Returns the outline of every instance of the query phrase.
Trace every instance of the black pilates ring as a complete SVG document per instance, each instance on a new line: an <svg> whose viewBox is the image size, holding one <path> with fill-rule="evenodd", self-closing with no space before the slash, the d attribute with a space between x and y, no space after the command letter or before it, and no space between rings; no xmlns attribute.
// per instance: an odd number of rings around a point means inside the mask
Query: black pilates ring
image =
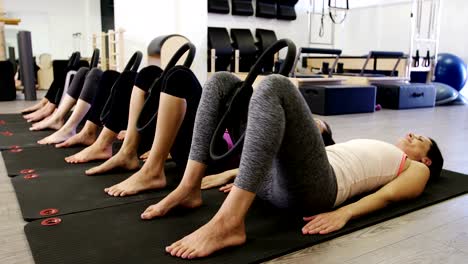
<svg viewBox="0 0 468 264"><path fill-rule="evenodd" d="M188 52L187 56L183 64L184 67L188 68L192 65L196 52L196 47L190 42L188 42L183 45L177 50L169 61L164 70L161 74L159 78L152 84L149 94L145 101L139 117L137 121L137 131L141 132L154 125L157 119L158 107L154 107L154 103L156 94L153 93L153 87L156 87L160 85L168 71L173 68L183 55ZM161 89L157 89L156 93L160 93ZM145 120L144 118L149 116L150 117Z"/></svg>
<svg viewBox="0 0 468 264"><path fill-rule="evenodd" d="M131 57L123 71L124 72L136 72L140 65L143 55L140 51L136 51ZM108 99L105 104L103 108L100 116L100 120L105 120L110 113L112 102L114 101ZM119 77L114 84L113 88L111 90L111 97L114 95L113 90L116 83L119 82L120 77Z"/></svg>
<svg viewBox="0 0 468 264"><path fill-rule="evenodd" d="M91 59L90 64L90 69L98 67L97 66L99 61L100 55L100 50L98 49L94 49Z"/></svg>
<svg viewBox="0 0 468 264"><path fill-rule="evenodd" d="M218 161L226 159L236 154L241 152L245 136L245 131L239 132L240 136L234 143L233 147L224 153L220 153L219 149L219 145L226 130L229 130L239 126L241 120L246 120L249 102L253 92L252 86L257 77L261 72L267 60L283 48L287 47L288 49L285 60L278 73L287 77L294 64L296 53L296 46L290 39L280 39L263 52L252 67L246 78L243 82L238 83L238 88L234 90L233 95L227 101L224 112L212 136L209 149L210 153L210 157L212 161Z"/></svg>
<svg viewBox="0 0 468 264"><path fill-rule="evenodd" d="M134 53L128 62L123 71L132 71L136 72L138 69L142 60L143 56L142 52L138 51Z"/></svg>
<svg viewBox="0 0 468 264"><path fill-rule="evenodd" d="M81 56L80 52L73 52L69 59L67 66L69 68L75 68L79 66L79 61L80 63Z"/></svg>

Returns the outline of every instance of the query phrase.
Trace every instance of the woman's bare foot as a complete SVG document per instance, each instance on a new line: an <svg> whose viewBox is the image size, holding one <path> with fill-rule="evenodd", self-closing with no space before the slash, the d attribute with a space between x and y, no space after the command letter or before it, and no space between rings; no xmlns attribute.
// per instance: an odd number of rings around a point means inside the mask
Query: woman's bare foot
<svg viewBox="0 0 468 264"><path fill-rule="evenodd" d="M180 185L162 200L156 204L150 206L141 214L141 218L145 220L151 219L155 217L159 217L164 216L168 212L175 207L196 208L202 205L201 190L199 186L194 188L181 187Z"/></svg>
<svg viewBox="0 0 468 264"><path fill-rule="evenodd" d="M64 123L64 120L56 117L56 114L54 114L49 118L43 119L42 121L35 123L28 129L31 131L38 131L46 129L51 129L58 130L63 127Z"/></svg>
<svg viewBox="0 0 468 264"><path fill-rule="evenodd" d="M41 108L45 105L47 104L48 100L46 99L42 99L41 101L34 105L29 107L22 110L21 111L22 114L26 114L31 113Z"/></svg>
<svg viewBox="0 0 468 264"><path fill-rule="evenodd" d="M65 162L74 164L81 163L85 163L91 161L98 160L102 160L109 159L112 155L112 144L111 144L107 146L102 146L99 144L94 143L81 151L71 156L65 158Z"/></svg>
<svg viewBox="0 0 468 264"><path fill-rule="evenodd" d="M68 139L76 134L75 130L65 129L60 129L47 137L38 141L37 143L42 145L49 144L55 144L60 143Z"/></svg>
<svg viewBox="0 0 468 264"><path fill-rule="evenodd" d="M54 112L56 108L55 105L48 103L50 104L47 104L43 107L35 112L32 113L24 116L24 117L27 121L28 122L36 122L41 120L49 116Z"/></svg>
<svg viewBox="0 0 468 264"><path fill-rule="evenodd" d="M85 171L86 175L94 175L103 173L119 168L123 169L128 171L137 169L139 166L139 160L135 154L126 154L122 151L119 151L118 153L100 165ZM114 185L112 188L118 185Z"/></svg>
<svg viewBox="0 0 468 264"><path fill-rule="evenodd" d="M117 136L117 139L121 141L123 141L125 138L126 134L126 130L122 130L122 132L121 130Z"/></svg>
<svg viewBox="0 0 468 264"><path fill-rule="evenodd" d="M88 130L83 128L80 132L72 136L63 142L59 144L56 145L57 148L62 148L69 147L77 145L82 145L89 146L93 144L96 140L97 136L97 131L95 130Z"/></svg>
<svg viewBox="0 0 468 264"><path fill-rule="evenodd" d="M214 252L227 247L240 245L246 242L245 226L244 222L215 216L215 217L206 224L194 232L169 246L166 247L166 251L173 256L179 257L185 259L190 259L204 257L208 256Z"/></svg>
<svg viewBox="0 0 468 264"><path fill-rule="evenodd" d="M111 187L103 189L106 193L112 196L126 196L133 195L146 190L156 189L160 189L166 187L166 178L163 169L157 175L152 171L143 169L143 168L122 182Z"/></svg>

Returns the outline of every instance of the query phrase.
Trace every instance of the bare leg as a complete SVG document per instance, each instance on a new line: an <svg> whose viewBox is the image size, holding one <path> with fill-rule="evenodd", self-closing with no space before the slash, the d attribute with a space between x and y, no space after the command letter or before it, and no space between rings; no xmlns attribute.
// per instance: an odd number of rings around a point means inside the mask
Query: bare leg
<svg viewBox="0 0 468 264"><path fill-rule="evenodd" d="M146 92L134 86L131 97L129 112L129 119L127 127L127 131L121 148L117 154L102 164L86 171L87 176L106 172L116 168L122 168L128 170L133 170L138 168L139 162L137 155L137 151L140 140L140 136L137 130L136 125L139 115L144 104Z"/></svg>
<svg viewBox="0 0 468 264"><path fill-rule="evenodd" d="M186 100L165 93L161 93L156 127L155 136L148 159L144 165L140 170L124 181L105 190L109 195L116 196L123 196L135 194L145 190L162 188L166 186L166 180L164 172L164 165L169 152L176 137L185 115L186 107Z"/></svg>
<svg viewBox="0 0 468 264"><path fill-rule="evenodd" d="M255 197L254 193L246 191L235 186L233 186L231 191L218 212L209 222L194 232L169 246L165 250L173 256L190 259L208 256L214 252L227 247L240 245L246 242L245 225L245 217Z"/></svg>
<svg viewBox="0 0 468 264"><path fill-rule="evenodd" d="M72 114L65 124L57 131L51 135L37 142L40 144L54 144L63 142L76 134L76 129L79 124L87 113L91 106L90 104L80 99L79 99L74 110Z"/></svg>
<svg viewBox="0 0 468 264"><path fill-rule="evenodd" d="M24 116L24 117L27 121L28 122L36 122L41 120L49 116L53 113L56 108L56 105L52 103L49 102L40 109L30 114Z"/></svg>
<svg viewBox="0 0 468 264"><path fill-rule="evenodd" d="M30 130L32 131L36 131L45 129L49 128L57 130L61 128L63 125L65 121L65 117L66 115L75 104L77 100L72 97L68 95L66 95L63 100L56 112L54 112L50 119L42 120L43 121L33 124Z"/></svg>
<svg viewBox="0 0 468 264"><path fill-rule="evenodd" d="M48 100L46 98L42 98L38 103L30 107L26 108L22 110L21 109L21 113L30 113L38 110L47 104Z"/></svg>
<svg viewBox="0 0 468 264"><path fill-rule="evenodd" d="M95 160L102 160L109 159L112 155L112 143L116 138L117 134L109 129L105 127L104 128L95 142L91 145L79 152L71 156L65 158L65 161L69 163L83 163Z"/></svg>
<svg viewBox="0 0 468 264"><path fill-rule="evenodd" d="M80 132L69 138L65 141L61 143L56 145L57 148L68 147L74 146L77 145L84 145L88 146L94 143L95 142L98 135L97 131L98 133L99 126L90 121L87 121L84 126L81 130Z"/></svg>

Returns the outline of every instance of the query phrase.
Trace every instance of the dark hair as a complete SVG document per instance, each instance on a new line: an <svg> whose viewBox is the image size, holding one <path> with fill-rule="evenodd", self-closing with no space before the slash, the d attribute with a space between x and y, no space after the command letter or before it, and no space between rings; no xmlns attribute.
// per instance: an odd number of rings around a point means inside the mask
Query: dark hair
<svg viewBox="0 0 468 264"><path fill-rule="evenodd" d="M430 170L430 180L434 180L440 177L444 161L442 154L436 142L431 138L429 138L431 142L431 145L427 153L427 157L431 160L431 164L432 165L428 166Z"/></svg>
<svg viewBox="0 0 468 264"><path fill-rule="evenodd" d="M321 135L325 146L334 145L335 143L335 142L332 137L332 131L328 123L322 120L322 121L325 125L326 129L324 130L323 131Z"/></svg>

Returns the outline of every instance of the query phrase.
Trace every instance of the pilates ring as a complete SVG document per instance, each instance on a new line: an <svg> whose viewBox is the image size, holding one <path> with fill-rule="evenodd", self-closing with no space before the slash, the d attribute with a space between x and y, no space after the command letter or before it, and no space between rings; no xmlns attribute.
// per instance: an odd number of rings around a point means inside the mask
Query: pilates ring
<svg viewBox="0 0 468 264"><path fill-rule="evenodd" d="M37 174L28 174L23 177L23 178L27 180L34 179L38 178L40 176Z"/></svg>
<svg viewBox="0 0 468 264"><path fill-rule="evenodd" d="M52 226L60 224L63 221L59 218L48 218L46 219L42 221L41 220L41 225L46 226Z"/></svg>
<svg viewBox="0 0 468 264"><path fill-rule="evenodd" d="M68 68L76 69L79 65L80 59L81 59L81 55L80 52L73 52L69 60L68 64Z"/></svg>
<svg viewBox="0 0 468 264"><path fill-rule="evenodd" d="M54 215L58 213L59 211L58 209L54 208L49 208L47 209L42 210L38 213L42 216Z"/></svg>
<svg viewBox="0 0 468 264"><path fill-rule="evenodd" d="M134 53L126 65L123 71L137 71L139 67L143 57L143 54L139 51L138 51Z"/></svg>
<svg viewBox="0 0 468 264"><path fill-rule="evenodd" d="M97 66L99 61L100 55L100 50L98 49L94 49L90 62L90 69L98 67Z"/></svg>
<svg viewBox="0 0 468 264"><path fill-rule="evenodd" d="M252 86L257 77L261 72L266 60L285 47L289 48L284 62L279 71L279 74L287 77L294 64L296 53L296 46L290 39L280 39L263 52L251 69L246 78L243 82L238 83L237 88L233 90L233 95L227 101L224 112L212 136L210 144L210 156L213 161L223 160L241 151L245 136L245 131L236 131L240 136L234 143L232 148L224 153L220 153L220 143L222 142L222 138L226 130L232 133L234 130L239 129L239 123L243 120L247 119L248 106L253 92Z"/></svg>
<svg viewBox="0 0 468 264"><path fill-rule="evenodd" d="M131 71L132 72L136 72L138 69L140 65L143 55L140 51L136 51L129 60L124 69L123 72L127 72ZM105 120L110 113L110 110L113 100L107 100L101 112L100 119L101 120ZM113 95L113 89L112 88L110 97L114 96ZM121 78L119 77L116 82Z"/></svg>
<svg viewBox="0 0 468 264"><path fill-rule="evenodd" d="M20 169L20 174L31 174L35 172L35 170L33 169L22 169L21 171Z"/></svg>
<svg viewBox="0 0 468 264"><path fill-rule="evenodd" d="M159 88L156 94L152 92L153 87L158 87L166 76L168 71L175 66L180 59L184 54L188 52L187 56L183 64L183 67L190 68L195 56L196 52L196 48L191 42L187 42L178 49L171 58L168 63L166 67L159 77L151 86L148 97L146 99L137 121L137 128L138 132L141 132L152 126L156 123L157 118L158 108L154 106L155 97L161 92Z"/></svg>

